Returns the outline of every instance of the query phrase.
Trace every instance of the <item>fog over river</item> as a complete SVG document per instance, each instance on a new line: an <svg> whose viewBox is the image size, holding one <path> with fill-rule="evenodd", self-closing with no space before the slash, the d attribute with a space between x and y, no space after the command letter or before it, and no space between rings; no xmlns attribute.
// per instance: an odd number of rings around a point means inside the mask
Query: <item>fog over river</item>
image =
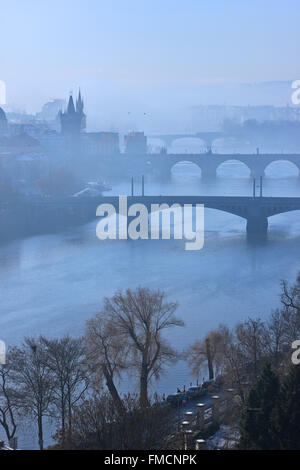
<svg viewBox="0 0 300 470"><path fill-rule="evenodd" d="M167 332L170 342L181 350L221 322L232 325L251 316L266 316L279 305L280 279L293 281L300 267L300 219L298 211L275 216L269 219L269 235L267 243L260 245L249 245L246 240L245 219L215 210L205 209L205 237L204 248L199 251L184 251L184 240L112 240L100 241L96 236L95 229L97 221L56 234L43 235L15 241L0 247L0 336L8 345L17 344L27 335L38 335L42 333L51 337L66 334L79 335L84 332L85 321L101 309L102 297L111 295L118 289L142 285L165 290L169 299L179 301L177 315L185 321L185 328L174 328ZM221 165L216 180L204 181L192 165L183 164L176 166L168 183L146 180L144 192L148 195L166 194L173 195L239 195L248 196L252 194L252 182L245 166L236 162ZM300 180L295 169L291 164L280 162L271 165L264 180L264 196L300 196ZM194 380L183 362L172 365L152 388L160 393L170 393ZM109 194L130 194L130 181L111 182L113 189ZM122 390L134 389L136 381L133 377L123 383ZM138 184L135 191L141 190Z"/></svg>

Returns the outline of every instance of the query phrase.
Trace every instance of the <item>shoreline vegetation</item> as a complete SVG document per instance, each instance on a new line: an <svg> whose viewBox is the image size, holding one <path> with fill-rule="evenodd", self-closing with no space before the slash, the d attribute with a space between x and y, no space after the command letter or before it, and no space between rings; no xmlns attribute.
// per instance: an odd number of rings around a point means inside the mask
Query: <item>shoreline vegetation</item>
<svg viewBox="0 0 300 470"><path fill-rule="evenodd" d="M234 399L221 418L214 415L210 426L197 431L198 437L211 437L224 425L238 427L240 439L233 448L248 449L300 449L300 431L296 421L300 416L300 368L292 363L292 343L300 338L300 272L293 286L282 280L281 287L281 305L264 321L259 318L249 318L230 329L223 323L203 336L199 330L199 339L183 351L176 350L164 339L164 331L169 328L184 327L184 323L175 315L178 304L167 299L164 292L143 287L116 292L111 298L104 298L102 310L87 322L84 334L79 339L66 336L59 338L25 338L21 346L8 348L5 365L0 365L0 424L9 443L17 436L20 423L29 417L37 424L39 448L44 450L44 420L50 417L56 424L53 449L133 449L182 449L182 443L178 409L186 398L191 398L191 393L178 391L173 396L181 396L176 402L156 395L150 396L149 385L160 377L166 367L179 359L184 359L198 383L199 377L206 375L210 384L218 384L221 397L230 389ZM139 378L136 393L121 395L118 385L125 374L134 374Z"/></svg>

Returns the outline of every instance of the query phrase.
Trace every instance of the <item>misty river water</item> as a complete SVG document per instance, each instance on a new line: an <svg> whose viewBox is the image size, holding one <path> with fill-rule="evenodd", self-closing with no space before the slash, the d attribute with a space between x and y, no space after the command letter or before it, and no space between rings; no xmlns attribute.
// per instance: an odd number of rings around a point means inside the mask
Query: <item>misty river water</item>
<svg viewBox="0 0 300 470"><path fill-rule="evenodd" d="M262 245L249 245L246 240L245 220L233 215L214 210L206 209L205 214L205 237L204 248L199 251L184 251L184 240L149 240L127 241L113 240L99 241L95 233L96 221L83 226L66 230L62 233L31 237L11 242L0 247L0 338L9 345L21 343L23 336L44 334L51 337L66 334L79 335L84 332L85 321L97 312L101 307L103 297L112 295L117 289L130 287L134 288L140 285L165 290L169 298L179 302L177 314L185 323L185 327L172 329L165 333L172 345L181 350L195 340L203 337L206 332L222 323L233 325L249 316L265 317L280 304L280 279L293 281L300 267L300 221L299 212L292 212L269 218L269 235L267 243ZM211 181L203 181L193 165L182 164L175 167L172 177L168 183L146 180L144 192L148 195L168 194L173 195L239 195L248 196L252 194L252 182L245 166L236 162L229 162L220 167L217 178ZM264 196L300 196L300 179L297 175L297 170L287 163L279 162L271 165L264 180ZM153 390L166 394L176 392L177 387L189 386L193 379L185 363L181 361L168 369L158 382L153 384ZM108 194L130 194L130 181L112 182L113 190ZM136 382L135 376L122 383L122 390L134 389ZM22 442L23 447L35 447L31 435ZM141 189L137 184L136 191Z"/></svg>

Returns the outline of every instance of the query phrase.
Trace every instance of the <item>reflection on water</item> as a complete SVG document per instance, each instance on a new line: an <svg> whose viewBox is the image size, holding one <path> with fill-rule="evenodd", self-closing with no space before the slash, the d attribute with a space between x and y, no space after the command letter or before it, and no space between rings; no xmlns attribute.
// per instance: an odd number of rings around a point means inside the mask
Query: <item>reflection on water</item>
<svg viewBox="0 0 300 470"><path fill-rule="evenodd" d="M270 232L267 245L250 246L246 243L245 221L233 215L209 209L205 211L205 244L203 250L196 252L184 251L184 240L99 241L95 234L96 221L60 234L39 236L17 241L0 248L0 337L9 344L17 343L26 335L46 334L50 336L56 336L66 333L77 335L83 332L85 321L100 309L103 297L112 295L116 289L144 285L165 290L170 298L179 302L178 315L187 323L184 329L174 329L169 333L171 342L182 349L195 339L203 336L208 329L215 327L221 322L231 325L250 316L265 316L279 304L280 279L294 280L299 267L300 223L299 212L285 213L269 219ZM206 181L181 169L166 183L146 181L146 194L250 195L252 191L252 180L242 177L243 165L235 165L230 166L230 171L234 171L234 177L228 178L226 165L222 176L222 167L216 180ZM300 196L300 180L294 176L282 178L284 168L278 164L275 176L264 180L264 194L270 196ZM161 392L171 392L191 381L190 373L182 362L169 369L154 388ZM113 183L113 194L129 194L130 182ZM142 189L136 184L136 192Z"/></svg>

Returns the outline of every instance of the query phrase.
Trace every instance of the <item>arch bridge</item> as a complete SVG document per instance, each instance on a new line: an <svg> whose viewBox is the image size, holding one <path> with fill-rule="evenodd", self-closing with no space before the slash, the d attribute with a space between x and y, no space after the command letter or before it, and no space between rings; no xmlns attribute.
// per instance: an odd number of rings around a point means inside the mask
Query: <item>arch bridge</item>
<svg viewBox="0 0 300 470"><path fill-rule="evenodd" d="M167 148L171 146L174 141L187 138L190 138L202 140L208 148L211 148L214 141L215 140L228 136L224 132L220 131L204 131L202 132L198 132L194 134L189 133L181 134L158 134L146 136L149 138L158 139L164 142Z"/></svg>
<svg viewBox="0 0 300 470"><path fill-rule="evenodd" d="M155 196L135 195L127 196L127 206L138 203L144 204L151 213L151 204L168 204L169 207L175 204L180 204L182 208L186 204L192 205L203 204L205 208L214 209L236 215L246 220L246 230L249 237L258 238L266 238L268 227L268 218L275 215L293 211L300 210L300 197L263 197L260 191L260 196L256 197L254 185L254 193L252 197L238 196L179 196L181 195ZM68 218L74 223L74 221L80 221L85 222L96 217L97 207L101 204L112 204L117 212L119 212L119 196L98 196L96 197L74 198L74 197L55 199L50 198L34 199L21 203L22 212L30 223L40 225L41 219L44 221L52 218L61 220L65 223Z"/></svg>
<svg viewBox="0 0 300 470"><path fill-rule="evenodd" d="M246 220L246 229L248 237L258 238L262 238L266 237L268 228L268 218L275 215L296 210L300 210L300 197L266 197L253 195L253 197L227 196L143 196L127 196L127 206L138 203L145 205L150 213L152 204L167 204L170 206L174 204L180 204L182 208L186 204L192 205L203 204L205 208L214 209L236 215ZM119 207L119 196L104 196L102 202L112 204L117 212Z"/></svg>
<svg viewBox="0 0 300 470"><path fill-rule="evenodd" d="M173 167L177 164L183 162L188 162L196 164L201 169L202 177L215 177L219 166L224 163L232 160L240 162L244 164L249 168L252 177L258 178L265 175L265 169L272 163L278 161L285 161L294 164L300 173L300 154L217 154L209 152L202 154L150 154L140 158L144 158L148 164L148 168L157 173L165 177L169 176Z"/></svg>

